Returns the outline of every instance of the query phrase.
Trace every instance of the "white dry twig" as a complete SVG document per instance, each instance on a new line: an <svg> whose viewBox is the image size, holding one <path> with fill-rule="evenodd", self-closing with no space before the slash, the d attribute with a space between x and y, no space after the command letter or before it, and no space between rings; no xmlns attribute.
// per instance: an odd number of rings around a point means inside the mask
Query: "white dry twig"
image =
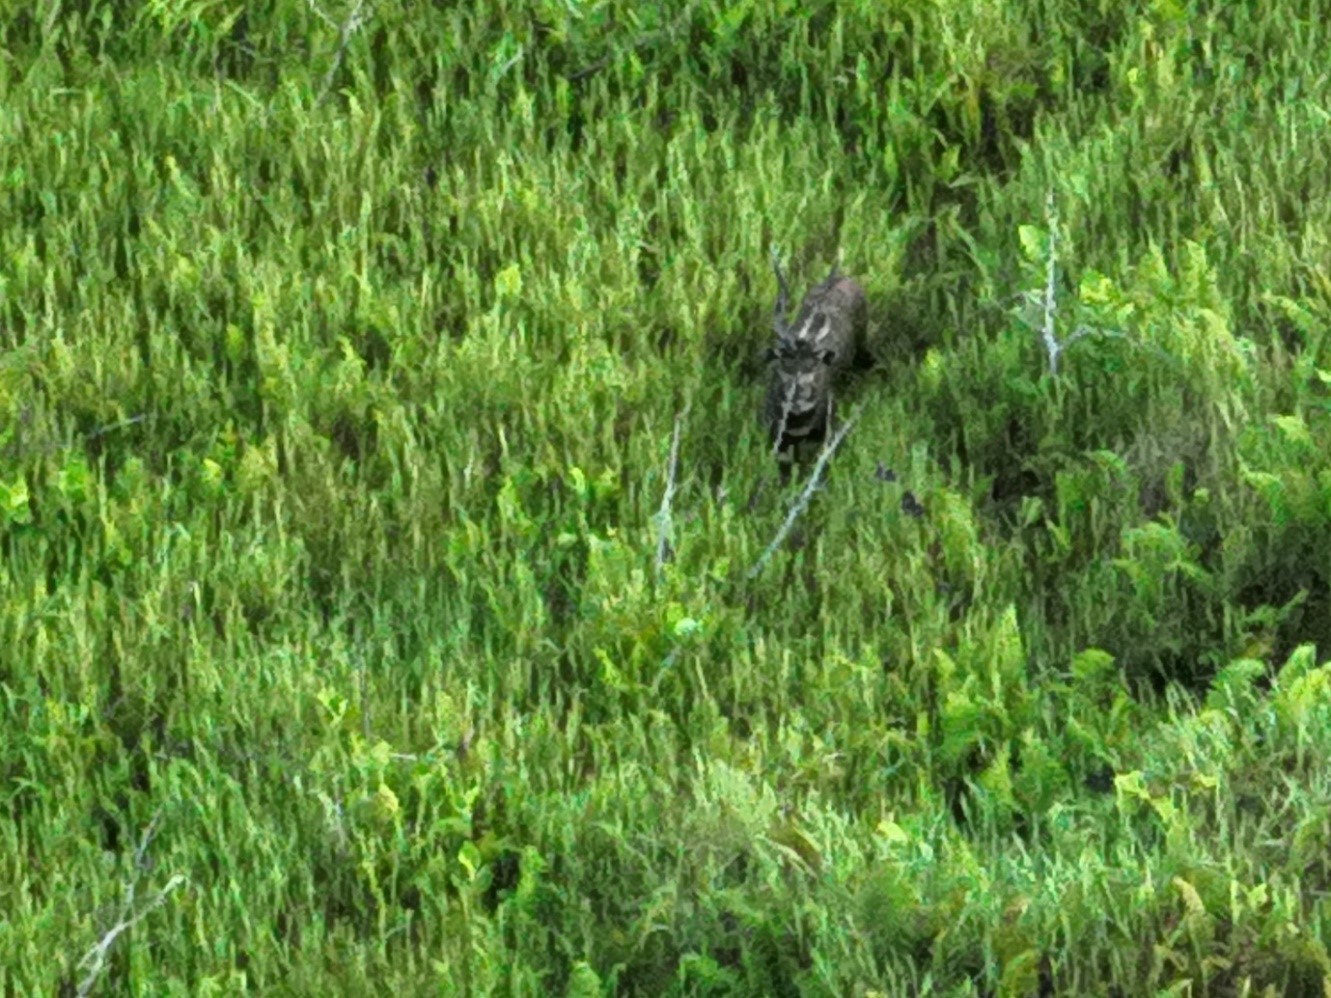
<svg viewBox="0 0 1331 998"><path fill-rule="evenodd" d="M123 899L114 925L90 948L77 965L79 970L91 964L76 993L79 998L86 998L103 972L110 949L120 935L134 926L162 903L168 895L187 880L180 874L173 875L162 889L142 908L133 913L137 882L140 874L147 868L146 852L155 833L160 814L159 810L152 818L135 850L133 877L125 884Z"/></svg>
<svg viewBox="0 0 1331 998"><path fill-rule="evenodd" d="M864 407L862 402L852 415L840 428L821 453L804 488L790 509L783 523L766 549L748 572L745 578L752 579L758 575L792 529L795 521L809 503L827 463L844 438L859 419Z"/></svg>
<svg viewBox="0 0 1331 998"><path fill-rule="evenodd" d="M330 89L334 78L341 64L351 37L361 28L368 18L368 13L363 13L365 6L365 0L357 0L344 21L340 24L318 6L314 0L306 0L308 8L330 27L338 32L339 39L331 64L326 72L316 99L316 104L322 103Z"/></svg>
<svg viewBox="0 0 1331 998"><path fill-rule="evenodd" d="M669 535L671 515L671 506L676 485L679 446L683 420L690 409L687 404L675 419L668 463L666 482L662 501L658 516L658 540L656 554L655 569L658 576L669 557Z"/></svg>
<svg viewBox="0 0 1331 998"><path fill-rule="evenodd" d="M91 440L106 434L133 426L146 420L147 414L139 414L113 423L100 426L85 434L85 439Z"/></svg>
<svg viewBox="0 0 1331 998"><path fill-rule="evenodd" d="M1058 372L1058 357L1064 345L1059 343L1056 337L1054 326L1056 311L1056 286L1057 219L1054 195L1052 189L1047 193L1046 204L1046 216L1048 227L1048 249L1043 309L1044 314L1041 332L1047 354L1048 370L1051 375L1056 376Z"/></svg>
<svg viewBox="0 0 1331 998"><path fill-rule="evenodd" d="M1033 291L1019 292L1017 296L1026 306L1036 306L1042 310L1042 320L1038 327L1046 353L1048 374L1058 376L1059 357L1074 343L1090 335L1133 340L1121 331L1100 328L1081 324L1061 342L1056 338L1055 323L1057 311L1056 296L1056 284L1058 221L1054 195L1051 188L1046 197L1046 217L1048 229L1048 244L1045 287L1042 294Z"/></svg>

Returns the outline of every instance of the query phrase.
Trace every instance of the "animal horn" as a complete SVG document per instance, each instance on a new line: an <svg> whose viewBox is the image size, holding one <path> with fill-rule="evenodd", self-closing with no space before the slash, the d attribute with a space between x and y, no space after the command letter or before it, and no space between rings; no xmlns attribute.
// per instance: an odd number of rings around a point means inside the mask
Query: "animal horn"
<svg viewBox="0 0 1331 998"><path fill-rule="evenodd" d="M824 283L830 283L839 275L841 262L841 249L838 248L833 262L827 278Z"/></svg>
<svg viewBox="0 0 1331 998"><path fill-rule="evenodd" d="M779 253L774 243L771 248L771 262L778 285L778 293L774 304L773 315L773 328L778 338L784 337L787 331L785 316L788 310L788 289L780 267Z"/></svg>

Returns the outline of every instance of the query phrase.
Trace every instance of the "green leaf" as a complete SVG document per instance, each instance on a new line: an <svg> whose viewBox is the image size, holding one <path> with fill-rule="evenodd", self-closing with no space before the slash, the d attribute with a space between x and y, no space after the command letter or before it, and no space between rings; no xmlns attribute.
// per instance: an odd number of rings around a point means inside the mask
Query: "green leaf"
<svg viewBox="0 0 1331 998"><path fill-rule="evenodd" d="M91 471L82 455L74 455L62 465L56 477L55 486L62 496L74 503L81 503L91 494Z"/></svg>
<svg viewBox="0 0 1331 998"><path fill-rule="evenodd" d="M1090 305L1104 305L1118 302L1121 296L1116 286L1106 275L1094 270L1086 270L1081 278L1078 290L1078 297L1084 303Z"/></svg>
<svg viewBox="0 0 1331 998"><path fill-rule="evenodd" d="M1044 230L1030 225L1019 225L1018 232L1023 253L1030 262L1044 262L1047 252L1046 246L1047 236Z"/></svg>
<svg viewBox="0 0 1331 998"><path fill-rule="evenodd" d="M1312 447L1313 442L1306 424L1300 415L1277 415L1271 417L1272 422L1279 428L1286 439L1293 443Z"/></svg>
<svg viewBox="0 0 1331 998"><path fill-rule="evenodd" d="M9 485L0 481L0 515L3 515L4 522L21 525L30 523L32 518L29 503L30 498L26 480L21 478Z"/></svg>
<svg viewBox="0 0 1331 998"><path fill-rule="evenodd" d="M569 974L568 984L565 992L566 998L598 998L605 993L603 982L594 969L584 960L578 960L573 965Z"/></svg>
<svg viewBox="0 0 1331 998"><path fill-rule="evenodd" d="M1039 954L1037 950L1028 949L1009 959L1004 965L999 985L999 995L1003 998L1010 996L1022 996L1034 993L1038 990L1039 974Z"/></svg>
<svg viewBox="0 0 1331 998"><path fill-rule="evenodd" d="M1024 687L1026 657L1014 604L1007 605L992 634L991 680L994 685L994 695L1001 698L1009 697L1022 691Z"/></svg>
<svg viewBox="0 0 1331 998"><path fill-rule="evenodd" d="M681 638L693 635L701 631L702 625L696 619L689 617L684 617L675 623L673 633L675 637Z"/></svg>
<svg viewBox="0 0 1331 998"><path fill-rule="evenodd" d="M1316 646L1311 643L1304 643L1295 648L1281 667L1278 673L1275 684L1278 689L1285 688L1316 668Z"/></svg>
<svg viewBox="0 0 1331 998"><path fill-rule="evenodd" d="M515 298L521 294L522 288L522 276L520 266L515 263L506 267L495 276L494 283L497 297L501 300Z"/></svg>
<svg viewBox="0 0 1331 998"><path fill-rule="evenodd" d="M1251 658L1241 658L1232 661L1219 670L1211 682L1206 701L1208 707L1221 708L1252 692L1254 682L1267 671L1265 663Z"/></svg>
<svg viewBox="0 0 1331 998"><path fill-rule="evenodd" d="M963 693L956 692L948 694L940 713L940 723L942 731L942 739L939 749L940 758L947 766L956 765L982 738L981 722L982 710L969 696Z"/></svg>
<svg viewBox="0 0 1331 998"><path fill-rule="evenodd" d="M1076 655L1071 664L1071 671L1074 677L1083 682L1092 682L1111 677L1114 673L1114 656L1100 648L1092 647L1083 650Z"/></svg>
<svg viewBox="0 0 1331 998"><path fill-rule="evenodd" d="M466 872L469 880L474 880L482 864L482 858L476 845L469 839L462 843L457 854L457 860Z"/></svg>

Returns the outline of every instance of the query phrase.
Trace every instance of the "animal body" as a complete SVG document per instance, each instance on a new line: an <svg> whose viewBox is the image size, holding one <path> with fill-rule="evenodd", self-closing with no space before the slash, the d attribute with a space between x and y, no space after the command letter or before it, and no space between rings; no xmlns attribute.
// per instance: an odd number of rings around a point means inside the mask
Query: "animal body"
<svg viewBox="0 0 1331 998"><path fill-rule="evenodd" d="M822 444L826 438L833 408L833 390L841 374L854 362L863 360L867 308L864 292L856 282L840 274L835 263L827 277L806 294L793 322L787 323L789 291L774 251L771 263L779 286L773 312L774 343L766 354L770 367L770 378L762 413L779 464L783 481L788 480L797 447L802 444Z"/></svg>

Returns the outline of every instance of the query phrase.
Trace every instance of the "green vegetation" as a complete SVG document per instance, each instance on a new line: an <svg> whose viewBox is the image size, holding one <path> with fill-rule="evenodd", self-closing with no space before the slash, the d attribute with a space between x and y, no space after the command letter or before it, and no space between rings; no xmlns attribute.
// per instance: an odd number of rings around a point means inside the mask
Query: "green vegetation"
<svg viewBox="0 0 1331 998"><path fill-rule="evenodd" d="M1331 642L1331 20L1321 3L699 0L654 6L621 0L495 0L480 4L344 3L70 0L15 7L0 27L0 973L4 993L683 995L1323 995L1331 992ZM850 381L837 412L861 410L791 534L749 579L803 487L781 488L758 420L776 244L801 294L837 254L868 291L877 367ZM664 564L656 552L676 418L680 428ZM1053 374L1043 339L1052 248L1059 359Z"/></svg>

